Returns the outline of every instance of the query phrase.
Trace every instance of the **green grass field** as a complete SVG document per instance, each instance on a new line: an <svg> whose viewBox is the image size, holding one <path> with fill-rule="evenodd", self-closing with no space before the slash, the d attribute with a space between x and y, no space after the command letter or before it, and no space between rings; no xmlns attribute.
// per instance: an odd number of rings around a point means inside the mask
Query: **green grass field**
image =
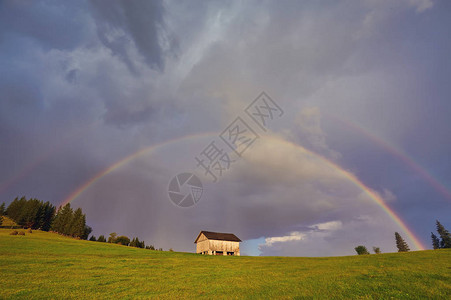
<svg viewBox="0 0 451 300"><path fill-rule="evenodd" d="M0 229L0 297L5 298L153 298L305 298L344 298L383 299L428 298L451 299L451 250L439 250L359 256L319 258L263 257L230 257L207 256L185 253L154 251L110 244L71 239L51 233L36 231L25 236L10 236L10 229Z"/></svg>

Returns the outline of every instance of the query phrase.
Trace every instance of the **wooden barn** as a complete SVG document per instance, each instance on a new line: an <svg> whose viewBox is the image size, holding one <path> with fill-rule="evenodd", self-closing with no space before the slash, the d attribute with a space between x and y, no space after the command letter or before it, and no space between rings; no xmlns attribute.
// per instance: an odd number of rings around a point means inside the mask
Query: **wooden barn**
<svg viewBox="0 0 451 300"><path fill-rule="evenodd" d="M222 233L205 231L201 231L194 242L196 245L196 253L208 255L232 255L239 256L240 254L239 244L241 241L238 237L231 233Z"/></svg>

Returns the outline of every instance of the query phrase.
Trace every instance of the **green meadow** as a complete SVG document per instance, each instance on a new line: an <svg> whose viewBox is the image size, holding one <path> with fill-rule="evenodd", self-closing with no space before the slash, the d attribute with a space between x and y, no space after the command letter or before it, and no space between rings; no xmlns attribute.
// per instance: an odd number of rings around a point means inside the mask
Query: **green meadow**
<svg viewBox="0 0 451 300"><path fill-rule="evenodd" d="M318 258L288 257L235 257L203 256L195 254L148 250L104 243L72 239L52 233L37 231L21 236L10 236L11 229L0 229L0 298L84 298L194 298L309 298L328 299L332 298L385 299L426 298L451 299L451 250L446 249L374 255Z"/></svg>

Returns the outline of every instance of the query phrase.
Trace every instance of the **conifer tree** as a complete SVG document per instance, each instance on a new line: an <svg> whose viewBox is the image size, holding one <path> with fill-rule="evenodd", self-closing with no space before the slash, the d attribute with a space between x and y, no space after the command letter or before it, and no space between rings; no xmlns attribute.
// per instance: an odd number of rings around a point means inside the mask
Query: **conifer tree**
<svg viewBox="0 0 451 300"><path fill-rule="evenodd" d="M62 228L61 215L62 209L61 205L57 210L52 222L51 225L50 229L53 231L57 232L61 232Z"/></svg>
<svg viewBox="0 0 451 300"><path fill-rule="evenodd" d="M73 212L71 207L70 206L70 202L63 207L59 209L54 221L53 222L52 226L52 230L65 235L70 235L71 233L71 229L73 216Z"/></svg>
<svg viewBox="0 0 451 300"><path fill-rule="evenodd" d="M93 234L89 239L89 241L96 241L96 238Z"/></svg>
<svg viewBox="0 0 451 300"><path fill-rule="evenodd" d="M449 231L445 229L443 225L437 220L436 221L437 231L439 234L441 238L440 243L440 248L451 248L451 235Z"/></svg>
<svg viewBox="0 0 451 300"><path fill-rule="evenodd" d="M97 240L99 242L106 242L106 239L104 235L100 235Z"/></svg>
<svg viewBox="0 0 451 300"><path fill-rule="evenodd" d="M86 240L91 232L92 232L92 228L89 226L85 225L84 229L84 233L81 238ZM85 215L83 215L84 220L86 219Z"/></svg>
<svg viewBox="0 0 451 300"><path fill-rule="evenodd" d="M432 243L433 249L439 249L440 247L440 241L438 237L433 233L431 232Z"/></svg>
<svg viewBox="0 0 451 300"><path fill-rule="evenodd" d="M68 234L74 237L82 238L84 234L86 223L85 219L85 215L83 215L81 208L77 208L74 213L71 222L70 228Z"/></svg>
<svg viewBox="0 0 451 300"><path fill-rule="evenodd" d="M0 206L0 216L1 216L5 215L6 211L6 207L4 201Z"/></svg>
<svg viewBox="0 0 451 300"><path fill-rule="evenodd" d="M410 250L406 242L405 241L398 232L395 232L395 237L396 243L398 250L398 252L406 252L410 251Z"/></svg>

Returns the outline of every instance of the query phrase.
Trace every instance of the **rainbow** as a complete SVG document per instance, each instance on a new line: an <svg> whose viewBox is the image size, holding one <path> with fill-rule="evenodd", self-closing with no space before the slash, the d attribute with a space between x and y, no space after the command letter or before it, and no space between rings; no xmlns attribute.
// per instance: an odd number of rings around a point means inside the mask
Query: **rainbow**
<svg viewBox="0 0 451 300"><path fill-rule="evenodd" d="M411 158L402 150L378 137L378 136L362 126L348 120L344 120L333 114L327 113L326 116L345 125L345 126L366 137L374 143L392 155L400 160L411 169L418 174L427 182L438 192L447 199L451 201L451 192L442 184L423 168L418 164Z"/></svg>
<svg viewBox="0 0 451 300"><path fill-rule="evenodd" d="M413 243L417 250L424 250L425 248L421 242L416 236L411 229L409 229L405 223L397 213L387 205L381 196L376 192L367 186L353 174L348 171L344 170L342 167L326 158L316 153L306 149L299 145L281 139L277 139L279 142L291 145L309 154L324 161L331 167L336 170L345 177L356 186L365 192L376 204L380 206L393 221L406 233L408 237Z"/></svg>
<svg viewBox="0 0 451 300"><path fill-rule="evenodd" d="M377 205L381 207L386 214L399 226L413 244L417 250L422 250L426 248L408 227L398 214L386 204L380 195L368 187L353 174L345 170L335 163L321 156L298 145L279 138L272 138L279 142L288 144L312 156L323 160L330 167L336 170L356 186L366 193ZM132 154L118 161L107 168L100 172L80 186L62 201L61 206L63 206L73 201L91 186L96 183L99 179L123 166L142 155L151 153L157 149L164 146L184 140L195 138L218 135L215 133L204 133L201 134L186 136L166 141L162 143L143 148Z"/></svg>
<svg viewBox="0 0 451 300"><path fill-rule="evenodd" d="M133 153L118 161L113 164L105 169L101 171L91 178L86 182L80 186L68 196L61 202L60 206L63 206L71 202L77 198L81 194L100 179L110 173L123 166L144 154L149 154L161 147L184 140L196 138L207 137L217 133L202 133L200 134L190 135L176 138L169 140L163 142L158 144L149 146L139 150L137 152Z"/></svg>
<svg viewBox="0 0 451 300"><path fill-rule="evenodd" d="M0 194L7 190L12 186L24 178L30 175L33 170L43 162L50 158L54 154L60 150L63 146L67 145L70 140L75 140L81 137L90 129L95 125L100 123L100 120L94 122L78 128L78 129L72 132L65 134L62 139L53 145L51 145L51 150L46 152L39 156L38 156L36 160L27 165L22 168L14 175L10 178L2 183L0 183Z"/></svg>

